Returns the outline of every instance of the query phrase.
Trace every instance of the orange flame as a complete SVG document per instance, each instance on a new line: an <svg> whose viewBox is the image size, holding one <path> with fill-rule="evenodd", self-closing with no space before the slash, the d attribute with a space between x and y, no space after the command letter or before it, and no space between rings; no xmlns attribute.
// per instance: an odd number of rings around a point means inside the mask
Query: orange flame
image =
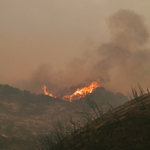
<svg viewBox="0 0 150 150"><path fill-rule="evenodd" d="M88 94L94 92L92 91L98 87L97 83L99 80L99 78L96 82L92 82L88 87L80 88L82 89L79 88L71 95L62 96L64 97L61 99L66 100L72 102L73 99L78 99L78 100L83 97L84 97ZM45 95L49 95L49 96L57 98L55 97L57 96L53 96L53 95L48 93L46 90L46 86L44 84L43 87Z"/></svg>
<svg viewBox="0 0 150 150"><path fill-rule="evenodd" d="M46 89L47 88L44 84L42 88L43 90L44 88L44 94L49 96L57 98L55 97L57 96L54 96L50 93L47 92Z"/></svg>
<svg viewBox="0 0 150 150"><path fill-rule="evenodd" d="M96 81L96 82L92 82L91 85L90 85L87 87L86 87L79 89L79 88L71 95L64 96L63 99L64 100L68 99L71 103L73 99L78 99L78 100L83 97L85 97L88 93L92 93L94 89L96 89L98 87L97 83L99 80Z"/></svg>

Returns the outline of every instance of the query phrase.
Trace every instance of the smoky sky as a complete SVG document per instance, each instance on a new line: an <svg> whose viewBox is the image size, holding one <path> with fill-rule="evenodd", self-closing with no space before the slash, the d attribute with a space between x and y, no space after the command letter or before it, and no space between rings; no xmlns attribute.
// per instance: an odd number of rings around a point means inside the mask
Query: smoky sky
<svg viewBox="0 0 150 150"><path fill-rule="evenodd" d="M108 18L107 23L109 28L110 36L109 42L104 42L94 49L85 51L82 58L75 58L70 61L67 66L65 70L56 70L49 64L44 64L38 67L32 75L32 76L29 80L21 81L17 86L28 89L33 92L40 93L42 92L42 85L47 85L47 91L53 93L57 95L60 94L62 95L72 93L78 88L84 87L89 85L92 81L99 79L99 85L105 87L110 90L114 92L118 92L119 91L125 94L130 91L130 86L136 86L139 82L144 88L150 86L149 82L150 70L150 49L146 47L149 42L149 31L148 27L145 23L144 17L131 10L124 9L120 9Z"/></svg>
<svg viewBox="0 0 150 150"><path fill-rule="evenodd" d="M44 64L50 64L54 70L65 70L68 63L74 59L83 59L83 52L86 56L97 55L93 57L100 57L100 55L89 53L93 50L99 47L102 43L110 41L110 31L107 22L108 18L113 14L120 9L128 9L133 10L137 13L143 15L146 22L149 26L150 22L149 16L150 10L149 8L150 2L149 0L138 0L134 1L128 0L124 1L116 0L111 1L111 0L62 0L28 0L24 1L16 0L0 0L0 83L3 84L15 85L18 80L23 80L31 78L34 71L40 66ZM91 61L97 62L97 58Z"/></svg>
<svg viewBox="0 0 150 150"><path fill-rule="evenodd" d="M99 49L99 55L103 56L103 59L98 62L98 63L94 65L94 71L96 71L98 75L100 70L103 72L102 77L108 79L109 83L107 84L113 84L115 90L116 86L122 90L127 90L127 84L136 86L138 82L144 86L149 86L148 82L146 81L149 81L150 69L149 71L150 63L150 50L145 46L148 42L149 38L149 31L147 26L145 25L143 17L135 13L134 11L130 10L119 10L109 18L108 23L108 24L110 31L111 36L110 38L110 42L102 44Z"/></svg>

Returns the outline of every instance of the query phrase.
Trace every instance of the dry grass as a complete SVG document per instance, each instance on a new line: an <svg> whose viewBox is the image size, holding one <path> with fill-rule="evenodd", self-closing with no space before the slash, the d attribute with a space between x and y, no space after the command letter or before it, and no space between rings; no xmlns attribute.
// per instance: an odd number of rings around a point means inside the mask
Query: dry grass
<svg viewBox="0 0 150 150"><path fill-rule="evenodd" d="M95 113L95 116L87 114L83 117L88 121L84 124L83 122L75 123L72 119L72 117L69 121L70 124L65 126L66 128L60 123L57 126L54 131L51 135L41 139L40 141L40 145L36 145L35 149L50 150L105 150L109 149L114 150L142 150L140 149L146 150L150 150L150 93L145 94L139 85L139 92L135 89L132 88L132 92L130 96L132 95L132 100L114 109L110 106L110 110L105 114L103 114L102 109L98 107L96 103L92 100L88 100L88 103ZM65 132L67 128L69 132Z"/></svg>

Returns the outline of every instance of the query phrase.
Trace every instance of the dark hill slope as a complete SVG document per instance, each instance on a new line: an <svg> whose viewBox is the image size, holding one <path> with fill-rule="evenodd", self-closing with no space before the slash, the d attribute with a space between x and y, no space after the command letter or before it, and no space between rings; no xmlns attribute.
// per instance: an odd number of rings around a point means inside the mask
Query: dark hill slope
<svg viewBox="0 0 150 150"><path fill-rule="evenodd" d="M85 138L87 140L85 146L82 147L79 143L79 149L95 149L93 150L100 149L112 149L117 150L122 149L127 150L139 150L143 149L148 150L150 149L150 95L145 95L145 96L137 98L111 111L110 111L105 115L104 116L105 120L101 122L101 118L98 119L100 123L96 124L91 124L92 128L89 129L89 131L82 134ZM91 135L89 141L86 138L86 136L91 129Z"/></svg>
<svg viewBox="0 0 150 150"><path fill-rule="evenodd" d="M13 149L17 149L11 147L19 147L18 149L23 149L25 145L31 142L31 140L40 136L45 136L52 127L53 123L58 120L64 121L66 117L70 115L74 116L74 119L78 120L81 114L76 114L84 110L83 108L88 112L92 111L86 103L86 98L83 98L77 101L70 102L64 101L60 99L51 97L41 94L42 95L33 94L26 90L22 91L17 88L12 87L8 85L4 85L0 84L0 149L5 150ZM105 109L107 102L111 103L114 106L118 105L129 100L122 93L114 94L101 87L96 89L90 96L94 98L98 104L102 104Z"/></svg>
<svg viewBox="0 0 150 150"><path fill-rule="evenodd" d="M110 109L106 114L102 115L101 116L85 126L74 132L70 135L61 139L61 137L59 140L53 141L49 138L49 150L54 150L52 149L59 150L108 150L106 149L115 150L149 150L150 148L150 94L146 94L146 95L141 96L134 99L114 109ZM57 130L57 135L61 135L61 130ZM41 140L45 142L48 141L45 137L45 139ZM44 150L44 146L42 149Z"/></svg>

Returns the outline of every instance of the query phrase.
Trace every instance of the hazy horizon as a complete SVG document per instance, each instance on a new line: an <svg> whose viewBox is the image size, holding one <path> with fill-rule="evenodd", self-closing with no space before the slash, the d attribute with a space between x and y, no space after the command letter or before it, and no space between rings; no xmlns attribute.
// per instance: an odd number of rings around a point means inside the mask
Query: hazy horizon
<svg viewBox="0 0 150 150"><path fill-rule="evenodd" d="M150 1L137 0L136 2L115 0L113 1L91 0L64 0L52 1L32 0L28 1L9 0L9 2L5 0L0 0L0 30L1 34L0 39L0 47L1 51L0 60L0 66L1 70L0 79L0 84L8 84L22 89L26 89L32 92L40 93L43 92L42 86L43 84L47 85L49 91L56 93L68 89L72 86L79 87L82 85L88 85L93 81L100 79L99 84L103 86L107 89L113 92L123 92L125 95L130 89L130 85L136 86L138 82L145 88L150 85L149 83L150 52L149 29L150 25L149 10Z"/></svg>

